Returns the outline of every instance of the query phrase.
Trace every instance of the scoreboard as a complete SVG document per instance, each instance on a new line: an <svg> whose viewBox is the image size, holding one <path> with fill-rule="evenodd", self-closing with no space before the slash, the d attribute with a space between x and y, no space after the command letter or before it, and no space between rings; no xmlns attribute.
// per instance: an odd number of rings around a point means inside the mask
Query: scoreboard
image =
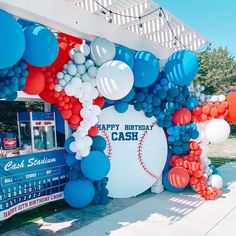
<svg viewBox="0 0 236 236"><path fill-rule="evenodd" d="M35 153L13 157L0 158L0 221L4 220L19 212L42 204L61 199L63 198L63 190L68 178L69 167L65 164L64 149L56 150Z"/></svg>

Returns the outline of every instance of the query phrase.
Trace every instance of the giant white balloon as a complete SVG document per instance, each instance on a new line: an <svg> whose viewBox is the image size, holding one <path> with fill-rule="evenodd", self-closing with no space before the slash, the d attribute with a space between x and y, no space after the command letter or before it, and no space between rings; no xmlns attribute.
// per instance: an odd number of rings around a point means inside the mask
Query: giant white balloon
<svg viewBox="0 0 236 236"><path fill-rule="evenodd" d="M134 78L133 73L130 67L126 64L120 61L114 60L112 60L102 65L98 70L96 80L97 78L97 85L98 89L102 96L104 96L104 97L112 100L116 100L120 99L124 97L129 93L133 86L134 82Z"/></svg>
<svg viewBox="0 0 236 236"><path fill-rule="evenodd" d="M116 53L116 49L114 43L105 38L97 38L91 42L90 47L91 50L90 55L92 59L96 64L96 65L100 66L106 62L114 59Z"/></svg>
<svg viewBox="0 0 236 236"><path fill-rule="evenodd" d="M217 189L222 189L223 187L223 181L222 177L216 174L213 174L210 178L211 186L214 187L219 188Z"/></svg>
<svg viewBox="0 0 236 236"><path fill-rule="evenodd" d="M221 119L213 119L209 121L210 122L206 125L205 132L205 137L212 143L220 143L227 139L229 137L230 133L230 125L225 120Z"/></svg>
<svg viewBox="0 0 236 236"><path fill-rule="evenodd" d="M155 123L155 117L149 118L144 116L143 112L138 112L131 105L126 113L117 113L113 107L104 108L99 117L99 122L97 126L100 130L100 135L106 139L107 145L105 152L111 160L111 169L108 175L109 180L108 183L109 196L116 198L126 198L138 195L145 191L153 185L161 174L165 165L167 154L167 142L165 134L162 128L158 127Z"/></svg>

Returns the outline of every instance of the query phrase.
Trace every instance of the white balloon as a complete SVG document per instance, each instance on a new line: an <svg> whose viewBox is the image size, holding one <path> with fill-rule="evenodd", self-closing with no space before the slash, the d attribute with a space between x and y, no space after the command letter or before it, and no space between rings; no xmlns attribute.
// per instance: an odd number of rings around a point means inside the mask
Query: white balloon
<svg viewBox="0 0 236 236"><path fill-rule="evenodd" d="M63 79L64 75L64 73L60 72L58 72L57 75L57 79Z"/></svg>
<svg viewBox="0 0 236 236"><path fill-rule="evenodd" d="M78 151L83 150L86 146L84 141L83 140L83 139L78 140L80 141L76 141L77 152Z"/></svg>
<svg viewBox="0 0 236 236"><path fill-rule="evenodd" d="M205 90L205 86L201 85L200 90L203 91Z"/></svg>
<svg viewBox="0 0 236 236"><path fill-rule="evenodd" d="M74 48L70 50L69 55L72 60L74 60L74 56L76 52L77 54L79 51L79 49L78 48Z"/></svg>
<svg viewBox="0 0 236 236"><path fill-rule="evenodd" d="M205 134L207 139L212 143L220 143L227 139L229 137L230 131L230 126L225 120L221 119L213 119L211 120L210 120L205 129Z"/></svg>
<svg viewBox="0 0 236 236"><path fill-rule="evenodd" d="M90 147L92 145L93 141L91 137L87 136L86 136L83 138L84 142L84 143L86 147Z"/></svg>
<svg viewBox="0 0 236 236"><path fill-rule="evenodd" d="M82 80L82 81L86 82L90 80L90 75L89 77L88 73L84 73L81 78Z"/></svg>
<svg viewBox="0 0 236 236"><path fill-rule="evenodd" d="M80 112L81 117L86 118L89 116L90 112L90 110L86 108L82 108Z"/></svg>
<svg viewBox="0 0 236 236"><path fill-rule="evenodd" d="M77 77L73 77L71 81L71 85L73 86L77 89L81 88L82 84L82 83L81 79Z"/></svg>
<svg viewBox="0 0 236 236"><path fill-rule="evenodd" d="M94 61L90 59L88 59L87 61L86 59L85 65L87 69L93 66L94 66Z"/></svg>
<svg viewBox="0 0 236 236"><path fill-rule="evenodd" d="M86 44L81 44L83 45L80 45L79 49L82 54L87 57L90 53L90 46Z"/></svg>
<svg viewBox="0 0 236 236"><path fill-rule="evenodd" d="M84 93L88 93L92 92L93 88L92 84L88 82L85 82L83 83L81 88Z"/></svg>
<svg viewBox="0 0 236 236"><path fill-rule="evenodd" d="M63 66L64 70L66 70L68 66L68 64L66 64Z"/></svg>
<svg viewBox="0 0 236 236"><path fill-rule="evenodd" d="M84 64L79 65L77 66L77 70L80 75L84 74L86 72L86 68Z"/></svg>
<svg viewBox="0 0 236 236"><path fill-rule="evenodd" d="M93 40L90 45L91 53L90 55L92 59L95 63L96 65L100 66L105 63L109 61L114 59L116 51L114 43L110 41L105 38L98 38L94 40Z"/></svg>
<svg viewBox="0 0 236 236"><path fill-rule="evenodd" d="M75 156L75 157L77 160L81 160L83 158L80 156L80 152L77 152Z"/></svg>
<svg viewBox="0 0 236 236"><path fill-rule="evenodd" d="M219 188L217 189L222 189L223 187L223 181L222 177L216 174L213 174L210 178L211 182L211 186L214 187Z"/></svg>
<svg viewBox="0 0 236 236"><path fill-rule="evenodd" d="M86 60L85 56L81 53L75 53L74 56L74 61L78 64L84 64L85 60Z"/></svg>
<svg viewBox="0 0 236 236"><path fill-rule="evenodd" d="M90 151L90 148L86 148L80 151L79 152L81 157L85 157L89 155Z"/></svg>
<svg viewBox="0 0 236 236"><path fill-rule="evenodd" d="M95 105L93 105L92 110L92 114L97 115L99 115L101 112L101 108L99 106Z"/></svg>
<svg viewBox="0 0 236 236"><path fill-rule="evenodd" d="M76 92L76 91L75 87L70 84L67 84L65 88L65 93L69 96L74 96Z"/></svg>
<svg viewBox="0 0 236 236"><path fill-rule="evenodd" d="M64 76L64 80L67 82L69 82L71 79L72 78L71 75L67 74Z"/></svg>
<svg viewBox="0 0 236 236"><path fill-rule="evenodd" d="M73 76L77 73L77 69L75 65L74 64L70 64L69 66L68 64L67 70L69 74Z"/></svg>
<svg viewBox="0 0 236 236"><path fill-rule="evenodd" d="M88 75L91 77L96 77L97 73L97 68L93 66L89 68L88 71Z"/></svg>
<svg viewBox="0 0 236 236"><path fill-rule="evenodd" d="M133 73L129 66L121 61L114 60L106 63L101 66L98 70L97 77L96 76L97 81L97 85L98 89L102 96L112 100L116 100L120 99L124 97L129 93L133 86L134 82L134 78Z"/></svg>
<svg viewBox="0 0 236 236"><path fill-rule="evenodd" d="M72 142L71 144L70 142L69 148L71 151L72 152L76 152L77 150L76 142Z"/></svg>
<svg viewBox="0 0 236 236"><path fill-rule="evenodd" d="M219 99L217 95L213 95L211 98L211 101L214 102L218 102L218 98Z"/></svg>
<svg viewBox="0 0 236 236"><path fill-rule="evenodd" d="M75 97L80 99L80 97L81 99L83 95L83 91L81 89L77 89L75 95L74 94Z"/></svg>
<svg viewBox="0 0 236 236"><path fill-rule="evenodd" d="M63 79L62 79L58 81L59 85L63 87L66 85L66 81Z"/></svg>
<svg viewBox="0 0 236 236"><path fill-rule="evenodd" d="M219 102L222 102L226 100L226 99L225 95L219 95Z"/></svg>
<svg viewBox="0 0 236 236"><path fill-rule="evenodd" d="M55 91L57 92L61 92L62 88L63 87L59 84L56 84L55 87Z"/></svg>

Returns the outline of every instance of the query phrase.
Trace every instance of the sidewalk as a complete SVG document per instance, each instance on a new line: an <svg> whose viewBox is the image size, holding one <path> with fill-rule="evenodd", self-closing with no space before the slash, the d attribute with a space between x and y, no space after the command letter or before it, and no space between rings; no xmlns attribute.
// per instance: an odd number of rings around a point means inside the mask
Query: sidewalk
<svg viewBox="0 0 236 236"><path fill-rule="evenodd" d="M149 193L136 198L123 200L116 199L106 206L100 206L100 208L89 207L82 210L68 211L67 210L39 221L35 223L7 233L3 234L4 236L15 235L19 235L23 236L30 235L48 235L89 236L101 236L105 235L120 236L157 236L155 235L165 236L182 235L201 236L205 235L210 236L220 236L227 233L227 236L234 236L236 229L235 218L236 220L236 163L229 163L219 168L222 172L224 180L224 195L215 201L204 201L198 195L193 192L185 192L181 194L174 194L167 192L155 195ZM129 200L133 200L131 205Z"/></svg>

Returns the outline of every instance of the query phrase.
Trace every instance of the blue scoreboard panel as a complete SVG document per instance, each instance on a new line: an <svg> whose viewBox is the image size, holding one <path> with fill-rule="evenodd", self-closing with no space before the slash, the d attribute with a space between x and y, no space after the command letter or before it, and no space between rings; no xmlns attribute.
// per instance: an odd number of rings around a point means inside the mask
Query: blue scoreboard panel
<svg viewBox="0 0 236 236"><path fill-rule="evenodd" d="M68 179L69 168L65 165L64 150L62 149L60 150L55 150L35 153L14 157L0 159L0 221L4 220L19 212L42 204L61 199L63 198L63 193L64 187Z"/></svg>

